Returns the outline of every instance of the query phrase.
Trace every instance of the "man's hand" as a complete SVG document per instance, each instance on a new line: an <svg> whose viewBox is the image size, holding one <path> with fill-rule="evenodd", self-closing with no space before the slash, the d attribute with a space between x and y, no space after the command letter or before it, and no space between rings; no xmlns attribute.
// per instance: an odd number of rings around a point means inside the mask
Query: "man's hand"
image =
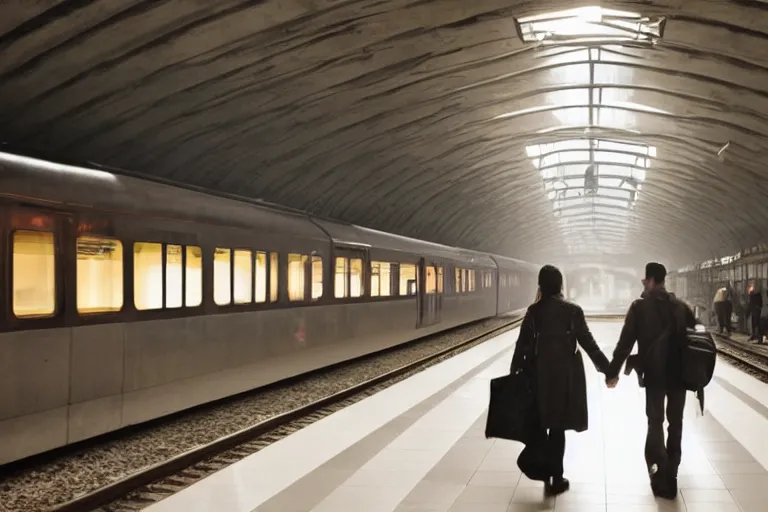
<svg viewBox="0 0 768 512"><path fill-rule="evenodd" d="M619 380L618 376L613 378L606 378L606 384L609 389L611 389L615 388Z"/></svg>

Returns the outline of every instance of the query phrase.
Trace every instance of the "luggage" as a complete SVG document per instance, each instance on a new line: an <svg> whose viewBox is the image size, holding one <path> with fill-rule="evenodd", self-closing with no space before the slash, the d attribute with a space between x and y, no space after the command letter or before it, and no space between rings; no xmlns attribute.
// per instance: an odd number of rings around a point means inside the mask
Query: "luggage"
<svg viewBox="0 0 768 512"><path fill-rule="evenodd" d="M717 358L717 348L710 332L687 329L682 348L682 383L687 390L695 392L703 413L704 407L704 389L712 379Z"/></svg>
<svg viewBox="0 0 768 512"><path fill-rule="evenodd" d="M548 482L554 471L553 464L554 457L552 453L551 444L545 430L539 429L534 437L533 436L518 457L517 464L522 473L531 480Z"/></svg>
<svg viewBox="0 0 768 512"><path fill-rule="evenodd" d="M525 371L520 370L515 373L490 380L490 400L485 432L486 438L499 438L527 443L535 430L537 420L534 396L531 389L529 377Z"/></svg>

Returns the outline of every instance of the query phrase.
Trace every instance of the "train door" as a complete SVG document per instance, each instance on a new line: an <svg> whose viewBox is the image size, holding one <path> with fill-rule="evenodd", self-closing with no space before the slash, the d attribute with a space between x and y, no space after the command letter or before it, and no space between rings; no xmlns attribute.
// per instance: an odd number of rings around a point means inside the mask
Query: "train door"
<svg viewBox="0 0 768 512"><path fill-rule="evenodd" d="M433 262L428 262L422 257L419 264L419 283L418 290L419 298L418 302L419 312L419 327L426 327L440 323L441 318L443 283L444 276L443 268Z"/></svg>

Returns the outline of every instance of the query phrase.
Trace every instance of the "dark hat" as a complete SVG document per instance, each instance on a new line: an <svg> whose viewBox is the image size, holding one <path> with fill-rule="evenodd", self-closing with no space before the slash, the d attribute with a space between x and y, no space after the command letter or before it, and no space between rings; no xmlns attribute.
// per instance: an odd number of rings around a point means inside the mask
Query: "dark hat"
<svg viewBox="0 0 768 512"><path fill-rule="evenodd" d="M653 279L657 283L663 283L665 280L667 272L665 266L659 263L655 262L651 262L646 264L645 271L645 279Z"/></svg>
<svg viewBox="0 0 768 512"><path fill-rule="evenodd" d="M538 275L538 284L541 290L542 296L546 297L560 294L562 292L563 276L559 269L552 265L544 265L541 269Z"/></svg>

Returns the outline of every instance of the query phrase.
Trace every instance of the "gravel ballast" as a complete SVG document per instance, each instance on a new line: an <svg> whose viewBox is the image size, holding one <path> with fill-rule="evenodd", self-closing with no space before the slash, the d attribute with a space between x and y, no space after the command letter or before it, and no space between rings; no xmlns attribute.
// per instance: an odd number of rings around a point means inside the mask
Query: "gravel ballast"
<svg viewBox="0 0 768 512"><path fill-rule="evenodd" d="M304 380L261 391L255 391L243 396L171 417L167 422L162 422L117 438L89 445L74 453L69 453L36 467L18 470L0 480L0 512L44 511L172 457L240 430L375 377L509 323L510 319L493 318L433 336L422 341L384 354L348 364L329 371L313 375Z"/></svg>

